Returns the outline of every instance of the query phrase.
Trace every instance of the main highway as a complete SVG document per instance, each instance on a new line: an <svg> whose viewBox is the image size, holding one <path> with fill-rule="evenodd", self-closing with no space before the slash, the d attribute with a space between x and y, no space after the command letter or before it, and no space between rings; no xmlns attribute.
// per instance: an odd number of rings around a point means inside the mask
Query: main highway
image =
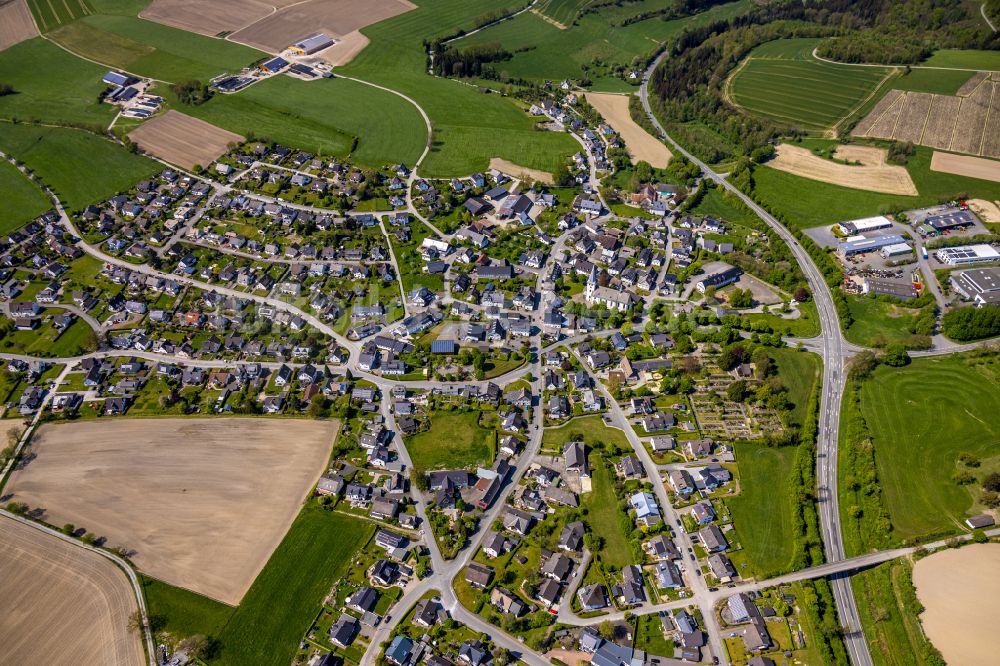
<svg viewBox="0 0 1000 666"><path fill-rule="evenodd" d="M669 55L666 49L657 57L644 74L640 90L640 96L644 111L662 138L667 141L675 152L682 155L700 168L703 175L738 198L787 243L806 277L819 314L821 325L821 341L815 350L823 357L823 381L817 442L817 488L820 520L827 562L835 563L845 558L840 519L837 486L837 458L841 401L844 389L845 362L851 348L844 339L831 292L820 271L801 245L787 228L749 197L676 142L665 130L653 112L649 102L648 81L654 70ZM872 666L872 659L864 635L849 578L840 576L831 579L836 606L844 632L844 640L852 663L856 666Z"/></svg>

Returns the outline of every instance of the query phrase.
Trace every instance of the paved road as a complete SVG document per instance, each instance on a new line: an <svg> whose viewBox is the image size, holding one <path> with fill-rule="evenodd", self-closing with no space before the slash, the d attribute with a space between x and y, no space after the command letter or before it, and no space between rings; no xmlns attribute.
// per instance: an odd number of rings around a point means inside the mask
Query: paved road
<svg viewBox="0 0 1000 666"><path fill-rule="evenodd" d="M805 250L782 224L749 197L681 146L668 135L652 111L649 101L648 82L653 71L668 54L665 50L650 66L644 75L640 91L642 105L648 117L662 137L669 142L675 151L695 163L706 177L736 196L787 243L806 276L820 316L823 365L823 383L820 406L820 426L817 443L817 475L820 520L827 560L833 563L844 558L837 488L837 458L840 406L844 388L844 367L847 351L830 290L822 275ZM852 590L846 577L832 580L833 591L841 623L845 628L844 640L854 666L872 666L872 660L864 635Z"/></svg>

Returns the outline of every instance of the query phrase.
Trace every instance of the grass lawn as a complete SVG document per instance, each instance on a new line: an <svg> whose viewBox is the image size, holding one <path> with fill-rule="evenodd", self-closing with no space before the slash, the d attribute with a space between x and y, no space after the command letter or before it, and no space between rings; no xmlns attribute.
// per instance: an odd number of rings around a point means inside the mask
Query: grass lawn
<svg viewBox="0 0 1000 666"><path fill-rule="evenodd" d="M661 619L657 613L652 613L640 616L636 619L636 635L634 645L635 649L643 650L651 654L669 657L673 655L674 644L672 640L665 638L663 634Z"/></svg>
<svg viewBox="0 0 1000 666"><path fill-rule="evenodd" d="M534 122L514 100L494 94L486 94L460 82L427 76L423 39L434 36L448 34L459 28L470 29L475 18L497 8L494 0L426 0L413 10L367 27L363 31L371 43L348 65L336 71L390 87L412 97L431 118L435 132L431 151L421 168L421 175L430 177L463 176L486 168L491 157L507 158L523 166L552 172L580 147L568 134L534 130Z"/></svg>
<svg viewBox="0 0 1000 666"><path fill-rule="evenodd" d="M131 16L95 14L53 31L49 37L84 57L129 71L139 75L175 82L193 79L206 80L228 71L234 72L266 56L263 52L246 46L220 39L216 39Z"/></svg>
<svg viewBox="0 0 1000 666"><path fill-rule="evenodd" d="M216 637L234 612L235 608L223 603L188 590L176 587L145 575L140 575L140 579L152 619L163 623L163 630L181 637L199 634Z"/></svg>
<svg viewBox="0 0 1000 666"><path fill-rule="evenodd" d="M375 529L374 524L319 508L317 504L310 502L302 511L219 635L222 650L210 663L240 665L247 664L285 666L291 661L300 639L320 610L323 599L335 582L344 576L349 567L353 553L370 539Z"/></svg>
<svg viewBox="0 0 1000 666"><path fill-rule="evenodd" d="M479 411L467 412L436 412L431 415L431 428L407 438L406 443L407 449L416 466L425 469L451 469L468 468L490 463L492 456L492 448L490 442L491 432L480 426L478 422Z"/></svg>
<svg viewBox="0 0 1000 666"><path fill-rule="evenodd" d="M777 363L779 377L781 381L788 389L788 398L794 405L790 415L790 422L795 425L801 425L805 417L809 398L820 378L821 368L821 358L815 354L787 348L767 350Z"/></svg>
<svg viewBox="0 0 1000 666"><path fill-rule="evenodd" d="M6 353L16 353L46 357L62 357L78 355L83 352L85 342L90 338L91 328L84 322L77 320L61 336L52 325L50 321L44 322L35 330L23 331L13 330L0 341L0 346ZM56 314L62 311L52 309L47 312L48 316Z"/></svg>
<svg viewBox="0 0 1000 666"><path fill-rule="evenodd" d="M820 41L816 39L789 39L769 42L751 51L748 59L731 80L730 93L736 103L756 115L771 118L780 122L810 130L819 130L834 127L875 90L890 72L889 68L861 67L819 61L812 56L812 50Z"/></svg>
<svg viewBox="0 0 1000 666"><path fill-rule="evenodd" d="M907 168L919 192L919 196L889 195L841 187L807 179L764 166L754 170L755 192L772 210L785 215L791 228L807 228L884 213L930 205L965 193L971 198L1000 199L1000 183L930 171L929 165L933 149L917 146L915 154L908 161Z"/></svg>
<svg viewBox="0 0 1000 666"><path fill-rule="evenodd" d="M563 448L566 443L579 440L584 441L589 447L599 443L610 442L624 449L632 448L625 434L621 431L604 425L602 416L596 415L574 418L562 426L545 429L541 449L548 451L557 451L561 454Z"/></svg>
<svg viewBox="0 0 1000 666"><path fill-rule="evenodd" d="M0 160L0 190L3 194L4 201L0 211L0 234L6 234L29 222L51 207L48 197L36 186L6 160Z"/></svg>
<svg viewBox="0 0 1000 666"><path fill-rule="evenodd" d="M908 308L889 303L884 303L868 296L847 295L848 303L853 320L851 326L844 332L850 341L867 346L883 345L890 343L911 343L916 336L908 329L922 311L918 308Z"/></svg>
<svg viewBox="0 0 1000 666"><path fill-rule="evenodd" d="M859 615L875 666L921 666L938 662L928 661L922 649L927 641L919 621L906 604L915 594L910 577L912 567L909 562L896 560L852 576L851 583L858 603Z"/></svg>
<svg viewBox="0 0 1000 666"><path fill-rule="evenodd" d="M694 215L708 216L733 223L751 226L760 224L759 218L746 208L738 199L717 187L707 188L703 199L689 212Z"/></svg>
<svg viewBox="0 0 1000 666"><path fill-rule="evenodd" d="M603 547L595 554L605 566L612 566L621 568L634 563L628 541L622 531L619 519L620 514L619 503L614 484L614 476L601 457L592 453L589 457L592 474L592 492L580 495L580 507L587 509L586 520L592 532L604 539Z"/></svg>
<svg viewBox="0 0 1000 666"><path fill-rule="evenodd" d="M39 37L25 41L4 50L0 63L0 80L9 84L16 90L16 94L0 97L0 118L7 119L19 118L23 122L34 118L44 122L63 122L82 123L105 129L117 113L114 106L97 102L98 94L106 88L101 79L107 70L98 65L75 57L53 44Z"/></svg>
<svg viewBox="0 0 1000 666"><path fill-rule="evenodd" d="M126 189L139 180L159 171L162 167L151 159L130 153L121 146L109 140L82 130L0 123L0 148L31 168L47 186L54 190L70 211L80 210L90 203L98 202Z"/></svg>
<svg viewBox="0 0 1000 666"><path fill-rule="evenodd" d="M741 575L753 575L759 579L772 577L789 569L794 556L793 531L793 501L789 486L796 447L768 447L758 444L736 442L735 447L739 465L740 495L725 500L739 534L750 572L741 571Z"/></svg>
<svg viewBox="0 0 1000 666"><path fill-rule="evenodd" d="M944 67L975 70L1000 70L1000 52L995 51L977 50L943 49L937 51L921 65L932 67Z"/></svg>
<svg viewBox="0 0 1000 666"><path fill-rule="evenodd" d="M916 359L906 368L879 367L872 378L862 384L861 409L873 437L878 476L896 534L903 539L912 539L934 533L966 531L962 522L971 512L979 510L977 484L962 486L951 479L962 467L956 460L961 453L970 453L982 459L982 468L967 470L979 478L1000 466L1000 421L995 417L1000 411L1000 363L994 360L971 364L967 356L950 356L939 358Z"/></svg>
<svg viewBox="0 0 1000 666"><path fill-rule="evenodd" d="M923 92L947 95L954 95L958 90L973 74L969 71L924 69L915 68L892 81L890 88L907 91Z"/></svg>

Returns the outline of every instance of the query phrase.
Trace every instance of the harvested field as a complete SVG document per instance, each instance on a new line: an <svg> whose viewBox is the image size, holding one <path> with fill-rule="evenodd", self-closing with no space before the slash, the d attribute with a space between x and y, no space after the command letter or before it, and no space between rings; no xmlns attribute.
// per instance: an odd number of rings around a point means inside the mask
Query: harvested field
<svg viewBox="0 0 1000 666"><path fill-rule="evenodd" d="M415 5L407 0L341 0L335 3L324 0L305 0L282 9L230 35L228 39L271 53L278 53L298 40L321 31L332 37L341 37L365 27L413 9Z"/></svg>
<svg viewBox="0 0 1000 666"><path fill-rule="evenodd" d="M967 97L963 101L956 126L956 130L950 149L956 152L961 152L973 154L980 154L985 125L989 112L990 103L994 87L990 84L983 84Z"/></svg>
<svg viewBox="0 0 1000 666"><path fill-rule="evenodd" d="M852 135L914 142L934 148L990 157L1000 157L1000 95L997 91L997 84L982 71L966 82L955 96L916 92L890 91L854 129Z"/></svg>
<svg viewBox="0 0 1000 666"><path fill-rule="evenodd" d="M148 7L139 13L139 17L145 19L189 31L209 36L214 36L239 30L256 22L273 13L276 9L293 3L297 0L215 0L209 4L199 0L154 0Z"/></svg>
<svg viewBox="0 0 1000 666"><path fill-rule="evenodd" d="M844 145L839 145L835 148L834 155L835 158L851 162L857 162L865 166L881 166L886 164L887 157L887 153L886 149L870 146L848 144Z"/></svg>
<svg viewBox="0 0 1000 666"><path fill-rule="evenodd" d="M11 46L36 36L39 34L30 12L24 0L0 0L0 52Z"/></svg>
<svg viewBox="0 0 1000 666"><path fill-rule="evenodd" d="M496 169L506 174L522 180L529 179L548 184L553 184L554 180L551 173L539 170L527 168L516 164L510 161L495 157L490 160L489 167L492 169Z"/></svg>
<svg viewBox="0 0 1000 666"><path fill-rule="evenodd" d="M888 92L873 108L871 112L864 118L859 121L852 132L853 135L860 136L866 135L872 128L876 121L884 115L903 95L902 91L893 89Z"/></svg>
<svg viewBox="0 0 1000 666"><path fill-rule="evenodd" d="M947 149L952 142L958 116L963 102L962 98L939 95L933 97L932 105L927 118L922 137L919 143L936 148Z"/></svg>
<svg viewBox="0 0 1000 666"><path fill-rule="evenodd" d="M931 105L933 95L926 93L909 93L905 98L895 130L895 138L902 141L908 141L916 143L920 142L924 127Z"/></svg>
<svg viewBox="0 0 1000 666"><path fill-rule="evenodd" d="M947 549L916 561L913 571L913 582L919 600L925 609L921 616L924 631L949 664L992 664L1000 650L1000 634L996 630L996 619L1000 606L1000 544L974 544L958 549Z"/></svg>
<svg viewBox="0 0 1000 666"><path fill-rule="evenodd" d="M238 134L225 130L209 123L174 110L169 111L145 122L127 135L143 150L168 162L189 169L197 165L207 166L227 151L229 144L242 142L245 138Z"/></svg>
<svg viewBox="0 0 1000 666"><path fill-rule="evenodd" d="M807 149L782 143L778 148L776 157L764 164L769 167L803 177L840 186L883 193L916 196L918 192L909 174L904 167L887 165L883 163L877 166L857 166L840 164L817 156Z"/></svg>
<svg viewBox="0 0 1000 666"><path fill-rule="evenodd" d="M146 663L143 646L138 635L128 629L128 617L138 609L135 593L124 572L108 559L9 518L0 516L0 592L3 610L0 614L0 634L3 638L3 652L0 664L45 664L55 666L75 666L81 664L119 664L125 666L142 666Z"/></svg>
<svg viewBox="0 0 1000 666"><path fill-rule="evenodd" d="M368 38L359 31L355 30L339 38L335 44L319 53L317 57L325 61L333 66L340 66L348 64L351 60L367 46L369 42Z"/></svg>
<svg viewBox="0 0 1000 666"><path fill-rule="evenodd" d="M36 457L15 471L6 490L17 499L45 511L45 519L52 524L72 523L107 539L108 546L125 546L139 570L164 581L231 604L238 604L291 525L307 493L325 468L337 430L337 423L289 419L228 418L224 419L124 419L41 426L31 448Z"/></svg>
<svg viewBox="0 0 1000 666"><path fill-rule="evenodd" d="M990 77L988 72L975 72L959 89L956 93L957 96L962 97L968 96L985 80Z"/></svg>
<svg viewBox="0 0 1000 666"><path fill-rule="evenodd" d="M932 156L930 168L935 171L1000 182L1000 161L986 159L964 155L959 155L935 151Z"/></svg>
<svg viewBox="0 0 1000 666"><path fill-rule="evenodd" d="M971 199L966 202L971 210L982 220L987 223L994 224L1000 224L1000 201L995 202L979 199Z"/></svg>
<svg viewBox="0 0 1000 666"><path fill-rule="evenodd" d="M618 132L624 142L634 164L640 161L645 161L655 168L666 168L672 156L670 151L664 143L649 133L632 119L629 110L630 96L605 93L586 93L585 98L604 118L613 129Z"/></svg>

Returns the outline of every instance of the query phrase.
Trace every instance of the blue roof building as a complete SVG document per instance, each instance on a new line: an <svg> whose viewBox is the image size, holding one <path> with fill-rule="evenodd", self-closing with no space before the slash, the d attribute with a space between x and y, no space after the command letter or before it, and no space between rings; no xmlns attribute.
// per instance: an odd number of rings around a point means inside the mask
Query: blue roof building
<svg viewBox="0 0 1000 666"><path fill-rule="evenodd" d="M412 640L404 636L397 635L393 640L387 649L385 655L386 659L391 662L400 665L408 661L412 651L413 645Z"/></svg>

